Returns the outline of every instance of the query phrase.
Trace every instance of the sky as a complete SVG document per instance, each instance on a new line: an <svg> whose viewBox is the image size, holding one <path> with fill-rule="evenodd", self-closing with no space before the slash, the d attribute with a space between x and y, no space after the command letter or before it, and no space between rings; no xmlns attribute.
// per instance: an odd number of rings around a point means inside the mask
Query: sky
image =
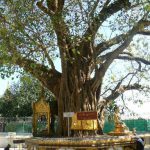
<svg viewBox="0 0 150 150"><path fill-rule="evenodd" d="M9 84L9 80L11 79L7 79L5 80L0 78L0 98L5 92L5 91L7 88Z"/></svg>
<svg viewBox="0 0 150 150"><path fill-rule="evenodd" d="M136 115L131 115L131 114L127 112L123 115L121 115L122 117L122 119L130 119L128 118L133 119L143 118L146 119L150 119L150 102L147 102L149 101L142 103L144 104L136 104L131 101L130 102L126 102L126 106L127 105L129 110L134 112L135 114Z"/></svg>
<svg viewBox="0 0 150 150"><path fill-rule="evenodd" d="M4 94L6 90L6 89L10 88L11 84L14 83L18 82L20 79L17 77L15 77L19 74L17 73L16 73L12 75L8 78L2 79L0 76L0 96L1 98Z"/></svg>

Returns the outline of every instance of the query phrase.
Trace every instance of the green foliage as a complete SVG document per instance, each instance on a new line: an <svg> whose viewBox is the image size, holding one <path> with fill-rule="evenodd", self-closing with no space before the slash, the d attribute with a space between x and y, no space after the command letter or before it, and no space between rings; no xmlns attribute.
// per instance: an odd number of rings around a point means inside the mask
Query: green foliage
<svg viewBox="0 0 150 150"><path fill-rule="evenodd" d="M8 1L3 0L1 1L0 2L0 40L0 56L1 62L6 65L11 67L2 69L14 71L12 72L18 71L18 67L12 67L12 66L16 61L18 57L18 55L14 50L15 48L19 52L21 57L25 57L33 60L37 62L42 62L44 59L44 63L46 63L45 57L40 47L39 48L40 42L47 48L48 53L51 53L50 56L53 60L55 57L57 53L53 53L56 47L55 48L56 43L55 36L50 20L50 18L46 15L45 15L36 7L35 3L29 0L22 0L24 1L16 0L12 0ZM30 67L34 68L34 64ZM4 72L4 76L6 75ZM32 53L29 52L32 51ZM36 16L35 14L36 11ZM41 17L36 17L39 16Z"/></svg>
<svg viewBox="0 0 150 150"><path fill-rule="evenodd" d="M150 12L150 5L146 5L145 8L146 11Z"/></svg>
<svg viewBox="0 0 150 150"><path fill-rule="evenodd" d="M0 99L0 114L5 117L13 117L18 116L22 117L27 116L31 116L32 114L32 103L33 101L37 101L41 92L41 86L39 82L39 81L34 78L30 76L23 76L21 79L20 83L13 84L10 89L7 89L3 97L1 98ZM46 99L50 101L54 99L52 95L45 89L46 95Z"/></svg>

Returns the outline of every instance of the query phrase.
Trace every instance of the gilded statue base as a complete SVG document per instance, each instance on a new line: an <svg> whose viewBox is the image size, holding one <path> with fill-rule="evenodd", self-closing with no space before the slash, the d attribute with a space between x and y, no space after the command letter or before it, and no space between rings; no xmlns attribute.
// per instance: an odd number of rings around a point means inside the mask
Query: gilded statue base
<svg viewBox="0 0 150 150"><path fill-rule="evenodd" d="M108 133L108 135L117 136L131 135L132 135L132 134L131 130L130 132L127 126L124 125L126 124L120 124L122 123L116 125L114 130Z"/></svg>
<svg viewBox="0 0 150 150"><path fill-rule="evenodd" d="M108 135L117 136L132 135L131 134L133 133L129 131L127 132L121 132L111 131L113 132L109 132Z"/></svg>
<svg viewBox="0 0 150 150"><path fill-rule="evenodd" d="M66 150L70 149L71 150L100 150L98 149L105 150L117 150L115 149L122 150L134 150L136 145L136 141L134 136L118 136L100 135L102 136L84 137L77 137L59 138L45 138L35 137L28 139L25 140L26 146L27 146L27 150L58 150L62 149Z"/></svg>

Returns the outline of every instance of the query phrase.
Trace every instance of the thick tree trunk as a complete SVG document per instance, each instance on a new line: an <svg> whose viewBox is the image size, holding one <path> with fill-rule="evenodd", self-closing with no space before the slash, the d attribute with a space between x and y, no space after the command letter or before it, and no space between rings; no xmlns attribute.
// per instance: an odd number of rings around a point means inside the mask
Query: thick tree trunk
<svg viewBox="0 0 150 150"><path fill-rule="evenodd" d="M70 70L68 67L67 74L63 75L62 76L60 85L60 89L58 99L58 112L60 120L60 135L67 135L67 131L66 118L63 118L63 112L70 112L89 111L97 111L97 106L98 102L97 91L93 91L92 87L91 86L91 80L89 76L82 70L78 68L78 70L75 69L77 68L73 66L72 65ZM100 89L98 87L98 93ZM101 127L99 124L99 128L101 128Z"/></svg>

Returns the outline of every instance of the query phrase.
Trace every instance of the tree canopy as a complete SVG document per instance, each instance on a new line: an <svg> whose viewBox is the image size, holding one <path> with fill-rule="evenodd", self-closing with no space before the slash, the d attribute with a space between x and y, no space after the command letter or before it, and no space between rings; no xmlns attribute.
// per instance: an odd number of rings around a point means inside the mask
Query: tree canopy
<svg viewBox="0 0 150 150"><path fill-rule="evenodd" d="M54 103L51 101L55 101L53 96L48 90L44 89L41 88L41 85L39 81L30 75L25 74L18 82L13 82L12 85L9 86L5 92L5 93L0 99L0 112L1 116L6 117L17 117L15 116L22 117L27 117L32 116L32 103L38 100L39 100L41 93L42 95L42 90L44 90L43 96L44 95L46 102L47 100L50 104Z"/></svg>
<svg viewBox="0 0 150 150"><path fill-rule="evenodd" d="M147 39L150 34L150 0L144 0L65 0L21 0L1 0L0 4L0 62L3 67L3 69L10 68L14 71L21 67L38 79L42 84L53 93L58 101L59 116L62 124L63 124L63 111L85 111L97 110L100 114L106 105L128 90L135 90L149 88L143 84L143 78L148 77L148 73L145 77L144 73L149 70L149 46L145 39ZM58 56L61 60L61 71L56 69L56 63L53 62ZM119 73L119 69L123 72L118 76L115 72ZM100 97L104 97L104 102L100 101ZM111 84L106 84L108 79ZM119 64L119 68L115 68ZM140 41L143 37L143 42Z"/></svg>

